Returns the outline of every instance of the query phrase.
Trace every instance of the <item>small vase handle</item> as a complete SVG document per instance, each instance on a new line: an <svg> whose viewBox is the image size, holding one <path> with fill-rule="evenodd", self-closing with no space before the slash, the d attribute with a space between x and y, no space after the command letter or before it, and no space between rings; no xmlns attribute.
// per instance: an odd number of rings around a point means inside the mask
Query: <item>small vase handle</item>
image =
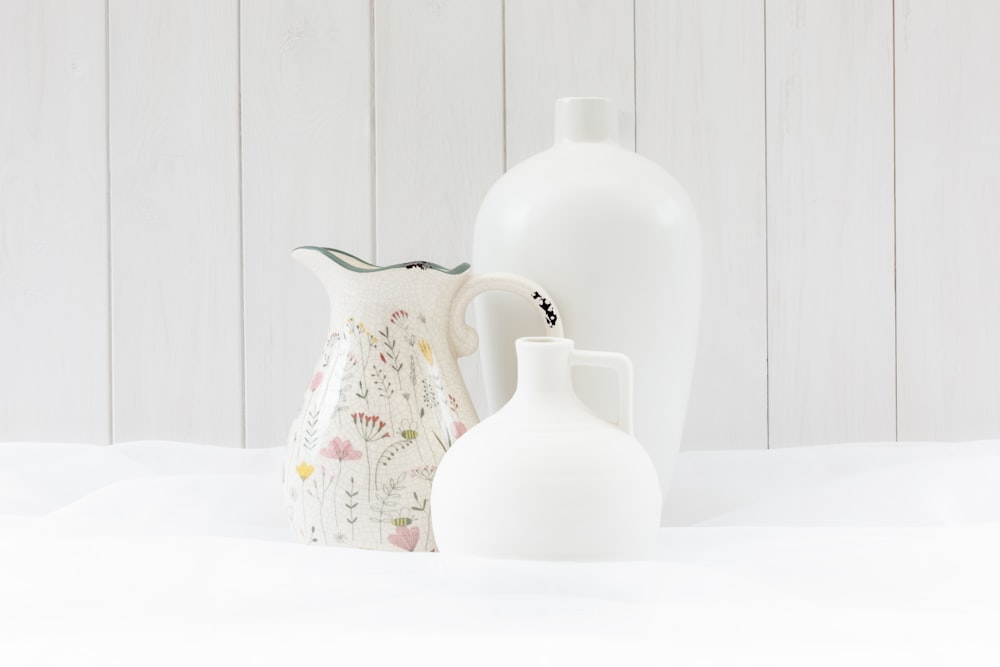
<svg viewBox="0 0 1000 667"><path fill-rule="evenodd" d="M556 337L564 337L562 321L551 299L545 291L535 283L518 275L506 273L486 273L478 275L473 275L459 291L453 301L451 315L451 341L456 356L466 356L473 353L477 349L479 340L477 332L465 322L465 314L473 298L485 291L496 290L509 292L520 295L534 302L540 311L547 329L546 335Z"/></svg>
<svg viewBox="0 0 1000 667"><path fill-rule="evenodd" d="M575 350L570 353L569 362L570 366L589 366L613 369L618 374L618 404L616 425L628 434L633 436L633 367L629 358L625 354L610 352L586 351Z"/></svg>

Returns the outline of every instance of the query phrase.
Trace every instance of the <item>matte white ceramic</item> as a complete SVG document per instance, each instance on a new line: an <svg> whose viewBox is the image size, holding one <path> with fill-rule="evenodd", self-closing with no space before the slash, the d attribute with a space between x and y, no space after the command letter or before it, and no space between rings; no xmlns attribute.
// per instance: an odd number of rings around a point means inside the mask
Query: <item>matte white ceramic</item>
<svg viewBox="0 0 1000 667"><path fill-rule="evenodd" d="M572 340L546 337L517 340L518 380L516 393L505 406L473 428L447 452L439 465L432 494L435 533L441 552L499 558L558 560L620 560L647 557L655 541L660 519L661 496L655 469L647 453L632 435L632 366L625 354L576 351ZM573 391L570 373L575 366L598 366L617 373L617 424L599 418L583 405Z"/></svg>
<svg viewBox="0 0 1000 667"><path fill-rule="evenodd" d="M480 207L475 227L473 261L479 270L515 272L546 286L566 320L566 335L582 347L627 353L636 367L635 433L655 462L662 488L666 491L680 443L694 365L701 289L701 242L694 207L678 182L656 163L621 147L617 141L617 117L613 103L602 98L567 98L556 101L555 146L518 164L496 182ZM543 333L524 304L498 293L476 301L477 324L482 335L481 356L490 410L496 410L511 397L515 384L514 340L520 336ZM613 417L616 400L613 385L602 371L584 370L575 374L575 388L583 401L607 418Z"/></svg>

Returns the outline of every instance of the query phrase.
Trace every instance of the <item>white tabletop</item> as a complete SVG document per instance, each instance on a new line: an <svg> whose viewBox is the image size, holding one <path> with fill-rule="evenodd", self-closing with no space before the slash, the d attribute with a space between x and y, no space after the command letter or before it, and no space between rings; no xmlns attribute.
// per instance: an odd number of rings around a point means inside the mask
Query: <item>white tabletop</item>
<svg viewBox="0 0 1000 667"><path fill-rule="evenodd" d="M646 562L590 564L487 561L436 554L371 552L296 544L287 525L279 481L281 450L231 450L183 443L141 442L104 447L49 443L0 443L0 664L348 664L627 664L1000 664L1000 440L971 443L873 443L762 451L687 452L680 456L655 559Z"/></svg>

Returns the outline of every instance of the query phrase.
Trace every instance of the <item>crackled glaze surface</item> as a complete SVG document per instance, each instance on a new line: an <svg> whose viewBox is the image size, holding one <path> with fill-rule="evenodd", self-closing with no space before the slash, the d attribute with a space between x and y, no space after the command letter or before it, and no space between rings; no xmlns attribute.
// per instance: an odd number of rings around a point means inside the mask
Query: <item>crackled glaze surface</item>
<svg viewBox="0 0 1000 667"><path fill-rule="evenodd" d="M431 482L439 459L452 443L477 418L465 401L460 402L438 355L434 348L447 352L431 331L424 314L396 308L384 322L364 321L349 316L340 328L329 335L304 400L304 406L291 431L286 466L286 492L293 507L292 521L301 536L308 541L349 544L376 548L433 549L428 503Z"/></svg>
<svg viewBox="0 0 1000 667"><path fill-rule="evenodd" d="M479 421L457 365L457 357L475 350L475 334L464 325L464 310L470 299L484 289L501 289L518 293L535 302L549 331L562 334L555 308L535 284L509 275L471 276L465 264L450 270L427 262L412 262L391 267L376 267L340 251L311 247L298 249L293 255L320 277L331 298L330 330L288 438L284 472L285 495L292 525L305 542L389 550L436 551L431 525L430 491L437 464L453 442Z"/></svg>

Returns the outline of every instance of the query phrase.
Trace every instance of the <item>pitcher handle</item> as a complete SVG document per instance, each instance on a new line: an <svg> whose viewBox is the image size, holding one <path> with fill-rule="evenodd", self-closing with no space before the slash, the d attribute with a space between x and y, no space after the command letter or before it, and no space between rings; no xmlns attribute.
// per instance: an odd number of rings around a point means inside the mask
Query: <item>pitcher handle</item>
<svg viewBox="0 0 1000 667"><path fill-rule="evenodd" d="M479 340L477 332L465 322L465 313L473 298L485 291L492 290L499 290L521 295L534 302L541 312L549 336L564 338L563 327L560 316L548 294L537 284L518 275L506 273L487 273L478 275L473 275L459 291L454 298L451 315L452 345L457 357L466 356L473 353L477 349Z"/></svg>
<svg viewBox="0 0 1000 667"><path fill-rule="evenodd" d="M618 404L616 425L628 434L633 436L633 401L634 373L631 361L625 354L613 352L585 351L575 350L570 353L569 362L570 366L588 366L606 368L616 371L618 378Z"/></svg>

